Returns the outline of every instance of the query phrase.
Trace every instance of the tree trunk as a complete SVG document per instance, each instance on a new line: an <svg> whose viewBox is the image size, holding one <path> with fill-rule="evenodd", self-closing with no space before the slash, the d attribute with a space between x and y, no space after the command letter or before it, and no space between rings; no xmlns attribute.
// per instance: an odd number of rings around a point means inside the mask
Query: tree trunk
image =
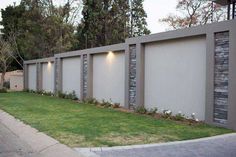
<svg viewBox="0 0 236 157"><path fill-rule="evenodd" d="M6 71L5 69L2 73L1 78L0 85L0 89L3 89L3 85L5 81L5 77Z"/></svg>

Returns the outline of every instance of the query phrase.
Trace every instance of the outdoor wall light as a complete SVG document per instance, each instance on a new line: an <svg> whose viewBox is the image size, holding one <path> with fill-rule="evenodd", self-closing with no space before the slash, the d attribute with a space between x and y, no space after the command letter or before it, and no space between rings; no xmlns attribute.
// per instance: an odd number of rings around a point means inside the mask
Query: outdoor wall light
<svg viewBox="0 0 236 157"><path fill-rule="evenodd" d="M50 70L51 68L51 63L52 62L48 61L47 69Z"/></svg>
<svg viewBox="0 0 236 157"><path fill-rule="evenodd" d="M111 51L109 51L107 57L108 62L111 63L115 56L113 52Z"/></svg>

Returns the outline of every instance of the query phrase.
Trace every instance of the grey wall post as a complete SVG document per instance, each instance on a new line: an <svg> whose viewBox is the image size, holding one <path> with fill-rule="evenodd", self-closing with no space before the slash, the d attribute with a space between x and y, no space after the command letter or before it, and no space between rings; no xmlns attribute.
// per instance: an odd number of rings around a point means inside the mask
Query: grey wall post
<svg viewBox="0 0 236 157"><path fill-rule="evenodd" d="M130 45L126 44L125 49L125 92L124 90L125 97L124 95L125 101L124 101L125 103L125 108L129 108L129 77L130 69L129 71L130 61L129 46Z"/></svg>
<svg viewBox="0 0 236 157"><path fill-rule="evenodd" d="M87 94L86 98L92 98L93 96L93 58L92 54L87 54L87 60L88 64L87 62L88 67L88 71L87 82Z"/></svg>
<svg viewBox="0 0 236 157"><path fill-rule="evenodd" d="M214 40L214 32L210 30L209 29L206 35L206 72L206 95L205 112L205 122L209 124L213 124L213 113L214 107L213 109L214 101L214 51L215 47Z"/></svg>
<svg viewBox="0 0 236 157"><path fill-rule="evenodd" d="M39 62L37 62L36 65L36 90L38 91L42 90L42 64Z"/></svg>
<svg viewBox="0 0 236 157"><path fill-rule="evenodd" d="M43 85L43 76L42 67L42 63L38 63L37 66L38 70L37 74L38 72L37 76L38 80L38 85L37 90L40 91L44 88L42 87Z"/></svg>
<svg viewBox="0 0 236 157"><path fill-rule="evenodd" d="M62 91L62 71L63 73L62 68L62 60L59 56L58 58L55 58L54 65L54 92L55 94L60 91L61 93Z"/></svg>
<svg viewBox="0 0 236 157"><path fill-rule="evenodd" d="M24 79L24 89L27 90L28 88L28 65L26 64L25 63L23 68L25 69L23 69Z"/></svg>
<svg viewBox="0 0 236 157"><path fill-rule="evenodd" d="M81 55L80 58L80 64L81 62L80 67L80 78L81 76L80 81L80 99L83 100L84 98L84 76L85 78L84 73L84 58L85 60L84 55Z"/></svg>
<svg viewBox="0 0 236 157"><path fill-rule="evenodd" d="M229 52L229 97L228 102L229 100L228 117L228 124L229 128L236 130L236 69L235 71L236 65L236 23L235 25L231 25L231 28L229 32Z"/></svg>
<svg viewBox="0 0 236 157"><path fill-rule="evenodd" d="M136 105L139 106L144 106L144 74L145 76L144 69L144 60L145 62L144 55L144 50L145 52L144 44L138 43L136 45Z"/></svg>

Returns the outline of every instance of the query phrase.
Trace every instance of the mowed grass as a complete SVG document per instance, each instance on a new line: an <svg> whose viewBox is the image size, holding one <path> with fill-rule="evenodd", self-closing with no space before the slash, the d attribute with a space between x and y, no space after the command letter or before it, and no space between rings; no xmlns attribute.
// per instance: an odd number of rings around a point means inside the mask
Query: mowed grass
<svg viewBox="0 0 236 157"><path fill-rule="evenodd" d="M122 112L111 109L100 108L92 105L82 104L77 103L70 100L61 99L54 97L43 96L30 93L17 92L13 93L0 94L0 108L33 127L53 137L63 143L72 147L114 146L123 145L140 144L164 142L170 141L185 140L211 136L233 132L230 130L210 126L205 124L201 124L192 126L169 120L161 119L155 119L151 117Z"/></svg>

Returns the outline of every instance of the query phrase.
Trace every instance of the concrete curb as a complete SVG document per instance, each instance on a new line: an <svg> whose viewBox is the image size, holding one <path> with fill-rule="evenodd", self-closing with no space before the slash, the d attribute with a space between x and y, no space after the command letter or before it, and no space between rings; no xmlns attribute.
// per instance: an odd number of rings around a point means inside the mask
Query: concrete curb
<svg viewBox="0 0 236 157"><path fill-rule="evenodd" d="M164 143L146 144L140 145L120 146L110 147L100 147L82 148L73 148L78 152L99 152L108 151L125 150L134 149L147 148L163 146L168 146L173 145L184 144L193 143L202 142L210 140L221 139L223 140L226 137L231 137L236 136L236 133L228 133L230 134L218 135L216 136L203 138L190 140L181 141L177 141Z"/></svg>
<svg viewBox="0 0 236 157"><path fill-rule="evenodd" d="M32 148L34 152L31 156L50 157L83 157L85 156L68 147L60 143L56 140L50 137L43 133L42 133L28 125L25 124L19 120L15 119L14 117L7 113L1 110L0 111L0 122L14 134L23 141L25 141Z"/></svg>

